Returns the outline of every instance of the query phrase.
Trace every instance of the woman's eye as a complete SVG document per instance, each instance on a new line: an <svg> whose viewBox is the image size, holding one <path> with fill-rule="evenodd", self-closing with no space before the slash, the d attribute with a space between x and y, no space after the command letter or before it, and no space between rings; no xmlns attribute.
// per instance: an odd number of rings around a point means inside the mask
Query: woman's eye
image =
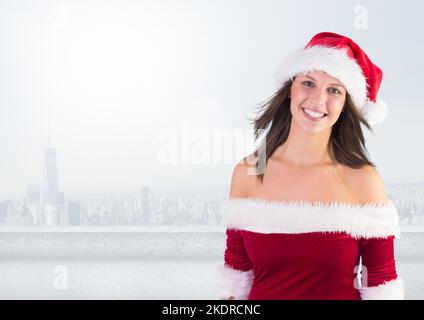
<svg viewBox="0 0 424 320"><path fill-rule="evenodd" d="M332 93L339 94L341 94L340 90L339 90L335 88L331 88L328 90Z"/></svg>
<svg viewBox="0 0 424 320"><path fill-rule="evenodd" d="M303 81L303 85L308 86L309 87L313 85L314 84L310 81Z"/></svg>

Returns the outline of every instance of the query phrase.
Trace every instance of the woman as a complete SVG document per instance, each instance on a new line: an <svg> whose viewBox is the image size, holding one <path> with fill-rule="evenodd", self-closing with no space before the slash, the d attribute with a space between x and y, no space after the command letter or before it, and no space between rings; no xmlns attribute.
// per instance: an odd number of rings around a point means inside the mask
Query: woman
<svg viewBox="0 0 424 320"><path fill-rule="evenodd" d="M361 123L372 131L371 126L383 121L387 113L385 103L376 97L382 78L382 72L352 39L333 33L323 32L314 36L305 47L292 53L283 60L277 74L280 89L263 107L262 113L254 120L256 140L260 131L266 129L265 137L258 150L235 167L232 178L229 198L226 203L225 214L227 239L223 265L218 266L215 293L221 299L404 299L403 282L397 273L394 255L394 238L400 236L397 211L387 195L383 181L373 163L368 160Z"/></svg>

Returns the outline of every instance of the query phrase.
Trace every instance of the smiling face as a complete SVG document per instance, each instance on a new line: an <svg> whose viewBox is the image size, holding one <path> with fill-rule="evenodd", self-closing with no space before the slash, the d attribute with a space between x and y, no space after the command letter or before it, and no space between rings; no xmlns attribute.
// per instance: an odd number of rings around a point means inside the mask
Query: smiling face
<svg viewBox="0 0 424 320"><path fill-rule="evenodd" d="M330 129L337 120L343 108L346 98L347 91L342 84L335 78L324 72L318 71L313 71L305 74L301 74L296 77L293 82L290 93L291 100L290 105L292 117L292 124L296 125L301 129L309 133L319 133Z"/></svg>

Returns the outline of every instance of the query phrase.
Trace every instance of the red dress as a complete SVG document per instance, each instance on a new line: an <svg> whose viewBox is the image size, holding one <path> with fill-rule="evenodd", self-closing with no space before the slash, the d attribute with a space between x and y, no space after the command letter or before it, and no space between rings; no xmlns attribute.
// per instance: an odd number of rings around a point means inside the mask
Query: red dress
<svg viewBox="0 0 424 320"><path fill-rule="evenodd" d="M403 281L397 274L394 253L394 239L400 236L397 210L391 200L386 204L373 203L361 205L334 203L295 201L273 201L251 198L245 199L231 198L226 201L224 214L227 238L223 264L218 266L215 285L216 294L219 299L227 299L232 296L236 299L263 300L282 299L347 299L351 300L370 299L403 299Z"/></svg>

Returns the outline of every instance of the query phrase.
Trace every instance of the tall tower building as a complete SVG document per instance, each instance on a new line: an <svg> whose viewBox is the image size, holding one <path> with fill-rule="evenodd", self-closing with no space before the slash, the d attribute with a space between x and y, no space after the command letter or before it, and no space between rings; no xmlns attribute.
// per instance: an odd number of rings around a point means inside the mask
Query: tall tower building
<svg viewBox="0 0 424 320"><path fill-rule="evenodd" d="M50 204L59 202L60 198L59 191L58 174L57 157L56 152L54 148L45 148L44 169L44 175L43 194L45 203Z"/></svg>
<svg viewBox="0 0 424 320"><path fill-rule="evenodd" d="M49 225L58 224L68 224L67 212L64 208L64 196L62 192L59 192L58 169L56 149L49 147L45 149L43 167L43 180L40 197L41 219L40 224L45 225L48 223ZM52 206L55 206L55 210L53 210ZM53 217L57 215L57 218Z"/></svg>

